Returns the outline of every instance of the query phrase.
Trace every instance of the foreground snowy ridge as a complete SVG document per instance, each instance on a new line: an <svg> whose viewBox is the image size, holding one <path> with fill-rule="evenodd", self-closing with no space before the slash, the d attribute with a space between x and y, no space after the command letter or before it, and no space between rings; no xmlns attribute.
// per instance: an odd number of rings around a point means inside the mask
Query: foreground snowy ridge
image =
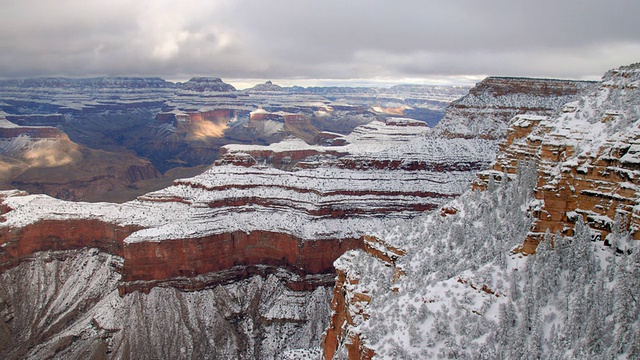
<svg viewBox="0 0 640 360"><path fill-rule="evenodd" d="M342 325L350 335L337 348L336 359L355 355L348 342L359 341L361 354L373 351L375 357L399 359L432 358L484 359L640 359L640 307L635 299L640 283L640 249L634 237L638 229L626 219L635 219L638 205L629 214L626 200L618 203L621 215L611 220L605 238L595 237L592 220L596 213L585 208L570 217L574 222L566 234L543 232L534 255L524 256L517 251L529 234L533 223L540 224L531 210L539 209L539 174L553 174L548 169L555 168L547 156L519 151L524 145L515 143L511 154L527 154L511 175L495 171L485 174L485 191L470 191L445 206L442 212L418 217L395 228L381 230L372 234L407 252L395 261L405 274L397 279L392 268L360 250L351 251L336 261L336 268L352 279L345 288L345 299L358 299L346 307L354 321ZM606 73L604 84L576 103L570 104L556 120L527 116L517 117L512 124L524 128L536 123L546 128L547 138L576 148L557 164L559 175L563 167L573 167L605 156L601 150L613 145L628 150L624 163L631 164L636 155L635 145L640 122L638 83L640 79L640 63ZM624 188L637 189L637 177L634 169L626 172L629 184L619 184ZM503 153L499 159L504 164L513 164L513 159ZM366 302L353 294L368 294ZM597 211L600 202L591 202ZM503 180L498 182L493 179L496 174ZM640 200L636 193L631 202ZM551 187L554 182L543 182Z"/></svg>

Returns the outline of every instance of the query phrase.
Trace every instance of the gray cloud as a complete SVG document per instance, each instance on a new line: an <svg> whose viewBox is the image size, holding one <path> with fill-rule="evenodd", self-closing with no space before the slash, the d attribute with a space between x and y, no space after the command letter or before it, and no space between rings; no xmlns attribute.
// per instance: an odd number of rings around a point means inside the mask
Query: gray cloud
<svg viewBox="0 0 640 360"><path fill-rule="evenodd" d="M576 78L600 76L607 69L640 60L640 23L636 19L640 6L636 0L603 1L583 0L522 2L489 0L450 1L446 2L349 0L308 1L290 0L259 1L239 0L211 1L189 0L183 1L147 0L135 1L113 0L108 2L81 0L57 1L7 0L0 7L0 77L115 75L155 75L171 78L188 77L194 75L215 75L225 78L378 79L438 78L458 76L511 75Z"/></svg>

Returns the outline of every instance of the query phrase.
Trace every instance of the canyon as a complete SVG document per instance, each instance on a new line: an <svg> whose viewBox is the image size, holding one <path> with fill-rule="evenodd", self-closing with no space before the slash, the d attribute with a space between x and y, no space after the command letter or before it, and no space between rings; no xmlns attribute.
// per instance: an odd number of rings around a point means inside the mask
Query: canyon
<svg viewBox="0 0 640 360"><path fill-rule="evenodd" d="M217 78L197 77L185 82L170 82L159 78L106 77L81 79L59 78L43 78L16 80L0 80L0 119L4 125L1 152L6 170L0 176L2 188L16 188L69 200L124 202L142 194L169 186L175 178L192 176L202 172L217 158L220 147L227 144L271 144L292 135L311 143L319 131L332 131L348 134L356 127L375 120L383 121L390 116L405 115L432 124L438 121L449 102L467 92L466 87L428 86L397 86L390 88L307 88L297 87L285 88L272 84L260 84L247 90L239 90ZM30 156L41 153L43 148L60 156L35 162ZM65 180L59 173L67 174L70 178Z"/></svg>
<svg viewBox="0 0 640 360"><path fill-rule="evenodd" d="M635 149L639 130L640 63L608 71L600 83L564 105L554 114L519 114L511 119L495 163L490 169L479 172L472 189L449 203L439 212L417 217L399 229L380 229L370 234L385 241L387 249L396 249L392 263L364 250L351 250L335 262L338 275L333 303L334 315L323 341L324 358L512 358L525 354L538 358L637 358L640 340L635 329L640 322L636 305L626 306L637 289L640 258L637 243L640 228L637 223L638 193L638 172Z"/></svg>
<svg viewBox="0 0 640 360"><path fill-rule="evenodd" d="M15 190L3 192L0 228L0 268L2 272L0 352L9 358L63 357L142 358L188 357L285 358L320 356L370 357L374 354L389 355L366 331L388 313L374 310L380 300L404 297L417 267L436 266L418 260L421 233L407 233L408 228L425 231L432 221L456 221L472 211L460 203L479 171L488 169L495 159L501 139L515 143L517 123L508 125L509 119L534 119L561 114L561 103L576 101L599 84L590 82L490 77L444 111L443 120L431 129L423 120L409 118L392 103L369 114L388 114L359 124L347 135L325 125L342 117L353 124L364 116L355 109L363 95L338 89L295 89L301 93L321 94L332 103L310 106L315 115L298 115L300 107L292 109L289 91L266 83L242 94L208 87L221 85L219 81L196 81L177 92L191 100L194 92L207 90L232 103L236 96L269 96L270 103L244 113L236 107L192 111L178 107L155 114L156 128L196 129L187 136L230 134L234 123L224 119L246 116L248 129L259 128L263 137L274 124L291 130L273 132L273 144L221 144L214 165L198 176L174 180L172 185L121 204L72 202ZM463 280L479 289L489 289L495 294L505 293L497 284L482 284L475 280ZM166 92L169 85L156 81L157 93ZM356 105L339 105L337 96L345 97ZM500 164L511 145L501 145ZM433 236L450 232L442 226ZM323 112L334 112L328 119Z"/></svg>

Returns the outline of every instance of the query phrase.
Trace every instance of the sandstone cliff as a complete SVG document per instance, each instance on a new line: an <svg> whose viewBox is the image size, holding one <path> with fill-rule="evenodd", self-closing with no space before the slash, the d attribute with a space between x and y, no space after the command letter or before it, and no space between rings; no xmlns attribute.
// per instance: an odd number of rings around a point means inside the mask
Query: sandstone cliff
<svg viewBox="0 0 640 360"><path fill-rule="evenodd" d="M331 346L327 357L337 354L339 358L366 358L372 354L385 358L515 358L525 352L539 358L567 357L580 358L634 358L640 355L637 329L640 319L637 304L631 299L640 284L637 277L640 249L637 244L637 174L635 145L638 137L640 65L635 64L607 72L600 84L565 106L554 116L520 115L514 117L493 169L482 173L475 185L486 191L469 191L447 205L442 211L417 218L407 225L373 232L388 245L405 250L389 268L363 250L352 251L335 262L340 275L333 307L335 312L328 332ZM402 268L403 277L395 278L393 268Z"/></svg>
<svg viewBox="0 0 640 360"><path fill-rule="evenodd" d="M634 210L638 203L638 156L635 150L640 134L637 123L640 94L637 89L640 76L637 64L608 72L603 78L601 85L590 94L577 101L566 104L562 109L562 114L556 118L521 116L514 118L506 140L501 146L501 153L493 167L494 175L504 172L515 175L517 162L526 160L536 162L538 170L538 182L535 192L536 201L532 205L532 213L536 220L531 233L521 250L526 253L533 252L538 241L546 231L571 235L578 216L582 217L594 231L593 236L603 240L613 229L615 221L624 223L624 228L631 231L636 239L640 238L640 219ZM486 179L492 172L484 172L480 177Z"/></svg>

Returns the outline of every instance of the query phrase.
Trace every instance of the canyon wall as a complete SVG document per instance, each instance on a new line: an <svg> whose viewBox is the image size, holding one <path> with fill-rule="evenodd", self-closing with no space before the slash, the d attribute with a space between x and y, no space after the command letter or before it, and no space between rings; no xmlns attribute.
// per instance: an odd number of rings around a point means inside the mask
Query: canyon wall
<svg viewBox="0 0 640 360"><path fill-rule="evenodd" d="M635 147L640 135L634 123L637 119L637 107L640 103L638 91L638 66L631 66L608 72L603 78L603 83L590 94L577 101L566 104L558 118L518 116L513 119L506 140L500 147L501 152L492 170L480 174L479 187L485 186L488 176L501 177L503 173L515 174L518 161L533 161L537 166L538 171L534 202L530 207L535 220L530 235L520 250L525 253L533 253L538 242L547 230L554 234L572 235L574 224L579 216L592 228L594 238L603 239L618 226L632 233L634 238L639 239L640 220L634 209L637 204L639 166Z"/></svg>
<svg viewBox="0 0 640 360"><path fill-rule="evenodd" d="M473 185L475 189L493 187L506 176L521 183L534 182L536 186L528 210L534 219L531 227L522 228L514 218L513 229L522 233L516 252L532 254L547 230L571 236L577 217L582 216L591 229L595 239L603 239L612 231L629 231L637 238L637 221L634 212L637 196L635 156L634 146L637 140L637 65L608 72L601 83L509 78L488 78L471 90L469 95L453 103L430 135L442 136L452 139L485 139L500 144L496 161L490 170L481 171ZM398 266L412 268L414 278L394 285L397 278L396 271L380 270L373 256L363 251L345 256L336 261L338 274L333 304L334 315L325 339L324 358L372 358L379 351L381 356L407 356L411 354L429 357L435 356L431 349L446 349L449 343L440 348L435 340L442 336L439 323L431 326L426 340L415 342L414 338L425 335L425 326L418 330L416 316L421 319L428 318L420 312L427 305L444 301L438 291L416 290L413 286L421 287L417 269L429 269L435 273L442 272L443 282L456 281L473 293L479 293L487 304L497 301L505 290L495 288L497 283L470 281L462 275L450 278L450 270L437 269L422 263L421 257L435 260L440 253L447 254L452 245L437 243L430 254L402 256ZM437 231L438 217L457 220L459 208L465 206L454 202L437 215L432 215L428 221L434 229L387 231L381 231L379 236L388 237L395 246L416 247L405 251L421 253L422 241L411 240L411 236L437 239L438 235L424 235ZM388 317L397 312L396 307L407 310L410 320L392 321L403 325L379 330ZM519 173L518 164L524 161L536 163L538 171L534 179L522 179L528 172ZM483 317L485 312L472 302L461 301L459 308ZM485 239L456 240L454 225L444 236L446 242L453 243L457 241L482 243ZM458 354L462 351L455 347L448 348L449 354ZM417 301L415 294L428 294ZM500 252L502 244L496 244L495 252ZM479 222L473 222L473 226L487 226ZM385 306L385 300L395 305ZM436 312L437 319L443 312ZM375 323L368 320L375 316ZM374 307L370 305L379 298Z"/></svg>
<svg viewBox="0 0 640 360"><path fill-rule="evenodd" d="M20 292L9 292L0 303L4 318L21 320L4 322L0 337L20 344L10 357L32 357L87 353L114 358L126 356L144 357L142 344L146 341L155 349L147 356L153 358L160 354L189 355L197 351L234 357L270 357L303 348L318 354L321 329L329 328L325 336L325 357L340 354L372 355L367 338L350 330L367 317L365 309L370 300L366 286L359 286L362 274L354 273L346 262L338 260L339 281L334 300L334 316L330 319L328 299L335 274L334 261L345 253L376 260L372 267L392 289L406 271L395 263L405 252L402 247L367 235L401 227L428 210L437 209L466 191L478 170L488 167L495 155L497 140L482 135L445 137L414 119L396 117L356 127L350 135L318 133L319 144L310 144L292 137L271 145L227 145L221 148L222 155L215 165L197 177L177 180L169 187L121 204L99 203L74 203L16 192L3 192L0 250L5 285L20 277L39 276L36 284L22 284ZM158 130L174 135L180 126L183 130L221 114L213 110L175 111L176 106L155 120ZM46 279L58 276L57 282L71 287L78 275L71 272L75 265L95 269L69 294L78 306L55 317L47 303L63 304L69 300L59 287L48 287ZM297 115L286 119L291 109L273 99L268 113L286 112L283 118L253 120L309 124ZM36 297L39 290L47 296L33 309L22 308L16 299ZM326 108L314 104L315 111L354 111L352 106ZM83 287L102 282L106 287L85 292L92 297L83 299ZM161 334L153 339L157 328L173 329L175 340ZM396 106L381 106L377 111L397 112ZM233 95L217 93L232 103ZM181 94L188 99L197 87ZM208 312L197 312L203 306Z"/></svg>

